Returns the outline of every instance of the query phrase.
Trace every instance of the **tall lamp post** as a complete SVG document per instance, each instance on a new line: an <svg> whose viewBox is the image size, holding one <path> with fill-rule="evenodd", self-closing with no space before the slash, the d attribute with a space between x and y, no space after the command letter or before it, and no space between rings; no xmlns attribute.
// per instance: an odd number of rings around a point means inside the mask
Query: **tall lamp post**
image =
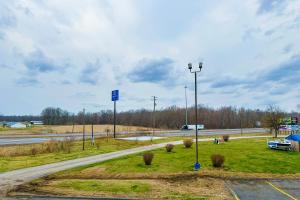
<svg viewBox="0 0 300 200"><path fill-rule="evenodd" d="M194 164L194 168L195 170L199 170L201 166L200 162L199 164L198 147L198 128L197 111L197 73L200 72L201 72L202 68L202 62L200 62L199 65L199 69L196 69L192 71L193 65L192 67L192 63L188 63L188 68L192 74L193 73L194 73L195 79L195 117L196 125L195 123L196 129L196 163Z"/></svg>
<svg viewBox="0 0 300 200"><path fill-rule="evenodd" d="M188 129L188 120L187 117L188 119L187 112L187 96L186 92L187 86L183 87L185 88L185 121L186 129Z"/></svg>

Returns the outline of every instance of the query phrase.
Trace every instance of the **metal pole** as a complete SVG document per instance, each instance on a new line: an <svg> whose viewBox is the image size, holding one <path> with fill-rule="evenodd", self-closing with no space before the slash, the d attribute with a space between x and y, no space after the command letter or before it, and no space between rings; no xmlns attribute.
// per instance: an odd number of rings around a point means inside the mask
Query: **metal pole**
<svg viewBox="0 0 300 200"><path fill-rule="evenodd" d="M94 147L94 127L92 122L92 144Z"/></svg>
<svg viewBox="0 0 300 200"><path fill-rule="evenodd" d="M243 135L242 121L242 116L240 116L240 123L241 135Z"/></svg>
<svg viewBox="0 0 300 200"><path fill-rule="evenodd" d="M82 149L85 150L85 109L83 109L83 144Z"/></svg>
<svg viewBox="0 0 300 200"><path fill-rule="evenodd" d="M153 96L153 126L152 137L154 137L154 135L155 129L154 131L155 127L155 118L156 104L157 97L155 96Z"/></svg>
<svg viewBox="0 0 300 200"><path fill-rule="evenodd" d="M195 123L196 127L196 165L199 164L198 153L198 127L197 112L197 72L194 72L195 76L195 117L196 125Z"/></svg>
<svg viewBox="0 0 300 200"><path fill-rule="evenodd" d="M185 86L185 100L186 106L185 104L186 108L185 116L185 120L186 128L188 124L187 113L187 96L186 92L187 86Z"/></svg>
<svg viewBox="0 0 300 200"><path fill-rule="evenodd" d="M114 101L114 138L116 138L116 101Z"/></svg>

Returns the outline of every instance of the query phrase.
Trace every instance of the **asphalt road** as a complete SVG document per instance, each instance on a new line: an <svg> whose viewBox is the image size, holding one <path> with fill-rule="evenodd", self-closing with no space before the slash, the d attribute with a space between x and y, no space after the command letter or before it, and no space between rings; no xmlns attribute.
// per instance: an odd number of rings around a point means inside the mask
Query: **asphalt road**
<svg viewBox="0 0 300 200"><path fill-rule="evenodd" d="M71 160L55 163L43 165L35 167L28 168L11 171L10 172L0 173L0 195L5 196L7 192L15 187L24 183L29 182L35 179L43 177L57 172L76 167L87 165L94 163L101 162L112 159L124 156L141 152L155 149L164 147L166 144L171 143L175 145L182 144L182 141L177 141L173 142L169 142L139 147L108 153L92 156ZM246 136L244 137L231 137L231 140L235 139L257 138L263 138L266 136ZM206 138L204 139L199 139L199 141L212 141L214 138Z"/></svg>
<svg viewBox="0 0 300 200"><path fill-rule="evenodd" d="M265 200L269 199L274 200L295 200L300 199L300 180L235 180L227 182L228 187L234 199L239 200L253 200L260 199Z"/></svg>
<svg viewBox="0 0 300 200"><path fill-rule="evenodd" d="M42 134L20 135L6 135L4 134L0 135L0 146L7 145L27 144L40 143L53 139L57 140L61 140L67 137L72 137L75 139L82 139L82 133L69 133L67 134ZM168 130L164 131L155 131L155 136L164 137L189 136L195 136L195 131ZM235 134L241 134L241 129L213 129L211 130L200 130L199 135L214 135ZM140 130L135 132L121 132L117 133L117 137L132 136L136 136L149 135L149 131L141 132ZM243 134L254 133L259 133L266 132L266 130L261 128L253 128L249 129L243 129ZM95 133L95 137L107 137L106 133ZM86 137L89 138L91 137L91 133L86 133Z"/></svg>

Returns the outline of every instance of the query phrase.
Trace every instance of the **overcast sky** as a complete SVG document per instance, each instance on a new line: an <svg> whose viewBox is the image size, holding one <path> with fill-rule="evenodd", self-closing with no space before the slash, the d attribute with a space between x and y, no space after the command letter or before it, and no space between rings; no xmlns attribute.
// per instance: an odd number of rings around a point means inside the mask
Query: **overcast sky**
<svg viewBox="0 0 300 200"><path fill-rule="evenodd" d="M152 108L151 96L158 96L158 108L174 105L183 107L185 103L184 96L184 86L188 85L188 104L193 105L194 76L187 71L187 63L192 62L196 67L199 60L203 62L203 70L199 75L199 103L216 108L227 105L241 107L265 109L268 104L275 104L288 111L296 110L300 97L300 0L209 0L205 1L181 0L64 0L8 1L2 0L0 4L0 114L39 114L46 106L56 106L76 113L84 107L89 111L96 111L112 108L111 90L120 89L120 100L117 104L119 110L125 110L145 108Z"/></svg>

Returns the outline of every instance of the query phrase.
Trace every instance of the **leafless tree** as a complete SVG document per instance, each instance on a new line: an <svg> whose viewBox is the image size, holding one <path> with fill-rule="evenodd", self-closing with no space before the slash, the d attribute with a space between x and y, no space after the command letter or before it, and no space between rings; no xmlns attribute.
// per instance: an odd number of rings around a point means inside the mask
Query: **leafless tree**
<svg viewBox="0 0 300 200"><path fill-rule="evenodd" d="M280 126L280 119L285 116L284 112L279 109L280 108L274 105L269 105L265 113L265 115L263 119L263 122L264 126L270 128L270 133L272 133L274 129L275 134L275 138L277 138Z"/></svg>

